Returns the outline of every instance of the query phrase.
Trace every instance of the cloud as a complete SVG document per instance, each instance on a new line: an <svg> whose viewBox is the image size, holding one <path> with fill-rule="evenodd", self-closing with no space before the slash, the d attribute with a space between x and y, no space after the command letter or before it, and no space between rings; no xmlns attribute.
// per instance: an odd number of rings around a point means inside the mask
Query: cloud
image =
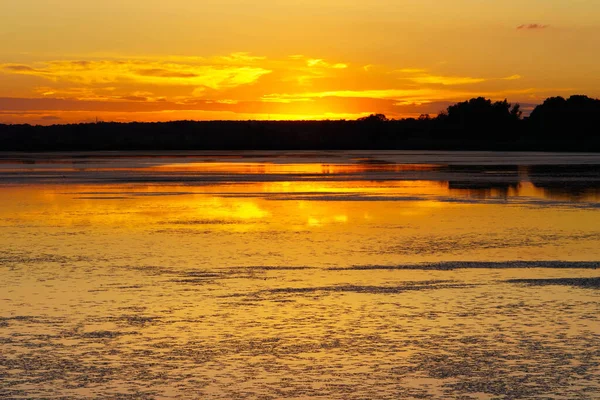
<svg viewBox="0 0 600 400"><path fill-rule="evenodd" d="M534 23L532 24L522 24L516 27L518 28L515 29L520 30L536 30L545 29L549 27L549 25L545 25Z"/></svg>
<svg viewBox="0 0 600 400"><path fill-rule="evenodd" d="M220 104L228 104L232 105L240 103L238 102L240 101L229 99L224 99L220 100L215 101Z"/></svg>
<svg viewBox="0 0 600 400"><path fill-rule="evenodd" d="M486 79L482 78L451 76L429 75L422 75L410 78L409 79L414 82L421 84L430 84L453 85L459 85L479 83L486 81Z"/></svg>
<svg viewBox="0 0 600 400"><path fill-rule="evenodd" d="M420 98L424 96L433 95L435 91L428 89L380 89L376 90L344 90L334 91L314 92L294 94L270 94L262 97L262 101L267 102L285 102L283 103L311 101L311 99L332 97L355 98L386 99L402 99L407 97L414 98Z"/></svg>
<svg viewBox="0 0 600 400"><path fill-rule="evenodd" d="M29 66L25 65L17 65L5 64L1 66L4 70L9 72L24 73L31 73L42 72L35 69Z"/></svg>
<svg viewBox="0 0 600 400"><path fill-rule="evenodd" d="M152 92L144 91L118 91L113 87L78 87L56 88L44 87L36 87L33 92L46 98L85 100L99 100L103 101L118 100L141 101L159 101L160 97L156 97Z"/></svg>
<svg viewBox="0 0 600 400"><path fill-rule="evenodd" d="M508 73L496 76L471 76L466 72L449 71L437 64L427 69L413 64L390 66L378 64L352 64L343 59L321 58L315 55L295 55L278 58L266 58L244 53L234 53L229 55L200 57L170 56L160 57L144 56L130 57L126 56L82 57L75 59L0 64L0 76L7 79L20 74L27 87L13 97L0 99L0 110L11 111L13 120L25 121L29 116L15 117L19 112L38 113L31 121L39 121L42 115L55 115L62 118L61 122L92 119L98 116L105 120L131 120L166 120L176 118L199 119L216 118L218 113L227 113L226 119L268 118L277 119L318 118L336 115L344 116L383 113L393 118L436 112L443 102L462 101L472 97L483 96L499 99L510 98L515 95L520 99L541 93L537 89L525 88L520 75ZM25 76L45 79L29 79Z"/></svg>
<svg viewBox="0 0 600 400"><path fill-rule="evenodd" d="M404 76L400 79L404 79L422 85L441 85L445 86L464 85L481 83L496 80L517 80L523 78L519 75L517 73L507 77L497 78L469 77L471 76L450 76L434 74L425 69L413 68L405 68L403 69L395 70L394 72L399 73Z"/></svg>
<svg viewBox="0 0 600 400"><path fill-rule="evenodd" d="M402 78L412 82L424 85L432 84L443 85L461 85L485 82L488 79L482 78L456 76L447 76L432 74L427 71L428 70L417 68L405 68L394 71L395 72L406 76Z"/></svg>
<svg viewBox="0 0 600 400"><path fill-rule="evenodd" d="M120 96L119 99L130 101L137 101L144 102L149 100L148 98L143 96L138 96L133 95L129 96Z"/></svg>
<svg viewBox="0 0 600 400"><path fill-rule="evenodd" d="M414 74L423 73L427 72L427 70L418 68L405 68L395 71L398 72L408 74Z"/></svg>
<svg viewBox="0 0 600 400"><path fill-rule="evenodd" d="M522 78L522 76L517 74L515 74L510 76L502 78L500 79L504 80L518 80Z"/></svg>
<svg viewBox="0 0 600 400"><path fill-rule="evenodd" d="M309 67L319 67L323 68L340 69L344 69L348 68L348 65L344 63L338 63L332 64L327 62L322 59L308 59L306 62Z"/></svg>
<svg viewBox="0 0 600 400"><path fill-rule="evenodd" d="M30 75L41 77L56 82L68 82L89 85L94 85L110 83L117 83L121 84L134 83L143 85L204 86L215 89L231 88L256 82L261 76L271 73L271 70L257 66L237 65L219 65L199 63L198 58L193 58L186 62L167 62L159 60L136 59L130 60L62 60L37 63L43 68L37 68L27 65L0 64L0 68L6 73ZM233 56L236 60L244 60L240 54Z"/></svg>
<svg viewBox="0 0 600 400"><path fill-rule="evenodd" d="M143 69L136 71L139 75L152 77L173 78L194 78L198 76L198 75L194 73L186 72L170 71L166 69L155 68L153 69Z"/></svg>
<svg viewBox="0 0 600 400"><path fill-rule="evenodd" d="M254 56L247 52L237 52L231 54L227 56L218 57L217 60L221 60L230 63L252 63L260 61L266 60L266 57L262 56Z"/></svg>

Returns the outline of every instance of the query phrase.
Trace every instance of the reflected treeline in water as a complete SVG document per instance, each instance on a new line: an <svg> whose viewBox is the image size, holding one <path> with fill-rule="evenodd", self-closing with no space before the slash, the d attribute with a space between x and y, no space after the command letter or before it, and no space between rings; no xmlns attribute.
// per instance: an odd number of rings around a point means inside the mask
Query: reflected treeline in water
<svg viewBox="0 0 600 400"><path fill-rule="evenodd" d="M462 165L452 166L449 165L444 167L448 173L461 177L447 182L450 193L454 195L458 194L472 198L484 199L491 198L501 198L505 199L511 196L518 196L519 190L525 168L513 165L493 166Z"/></svg>
<svg viewBox="0 0 600 400"><path fill-rule="evenodd" d="M455 195L461 195L472 198L484 199L499 198L507 199L514 196L523 196L540 197L555 200L582 201L596 201L600 200L600 182L524 182L517 180L512 182L486 182L452 181L448 181L448 187L451 193Z"/></svg>
<svg viewBox="0 0 600 400"><path fill-rule="evenodd" d="M539 182L535 184L535 186L542 189L546 195L545 197L556 199L581 200L600 200L600 182L596 182L592 183L588 182Z"/></svg>
<svg viewBox="0 0 600 400"><path fill-rule="evenodd" d="M596 200L600 199L600 167L596 165L566 165L558 166L538 165L529 167L528 172L530 181L538 188L542 189L547 197L559 199L580 200L592 199Z"/></svg>
<svg viewBox="0 0 600 400"><path fill-rule="evenodd" d="M566 153L522 153L510 156L506 153L468 152L365 152L251 152L235 154L227 153L157 153L146 156L139 154L83 153L79 154L29 155L6 154L0 158L0 180L9 183L102 184L126 182L140 184L184 184L189 187L222 187L226 183L238 187L227 191L246 191L241 185L256 183L263 185L259 193L266 191L271 195L295 193L299 196L326 193L340 195L356 194L376 196L440 196L476 199L506 199L516 197L526 197L576 201L597 201L600 197L600 156Z"/></svg>
<svg viewBox="0 0 600 400"><path fill-rule="evenodd" d="M462 177L470 175L471 179L452 180L448 181L448 189L455 194L461 193L474 198L507 198L513 196L526 196L541 197L558 200L600 200L600 166L596 165L536 165L534 166L446 166L442 169Z"/></svg>
<svg viewBox="0 0 600 400"><path fill-rule="evenodd" d="M491 198L507 198L514 194L518 194L521 182L517 181L509 183L501 182L480 182L458 181L448 181L448 187L451 193L456 194L466 195L467 197L484 199Z"/></svg>

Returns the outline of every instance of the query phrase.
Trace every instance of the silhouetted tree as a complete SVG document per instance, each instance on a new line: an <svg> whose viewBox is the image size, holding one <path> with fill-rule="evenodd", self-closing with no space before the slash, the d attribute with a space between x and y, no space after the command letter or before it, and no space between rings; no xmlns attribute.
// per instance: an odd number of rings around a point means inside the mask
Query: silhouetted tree
<svg viewBox="0 0 600 400"><path fill-rule="evenodd" d="M370 116L364 117L359 118L358 121L363 122L368 122L373 123L384 122L388 121L388 118L383 114L371 114Z"/></svg>
<svg viewBox="0 0 600 400"><path fill-rule="evenodd" d="M475 126L482 126L500 123L502 124L513 123L521 118L520 104L516 104L511 110L511 105L507 100L494 102L493 104L491 100L481 97L477 97L448 107L446 115L442 114L442 118L445 118L448 123L457 123L464 127Z"/></svg>
<svg viewBox="0 0 600 400"><path fill-rule="evenodd" d="M554 97L546 99L542 104L537 106L532 112L528 120L529 129L540 137L553 141L560 140L566 135L573 139L577 138L582 140L585 138L597 144L600 140L599 134L600 126L600 100L581 95L575 95L565 100L563 97Z"/></svg>
<svg viewBox="0 0 600 400"><path fill-rule="evenodd" d="M505 100L495 102L481 97L455 104L432 119L426 113L417 119L389 120L384 114L373 114L355 121L182 121L160 123L103 123L42 126L20 125L0 125L0 151L170 150L315 149L404 149L555 150L600 151L600 101L583 96L572 96L566 100L561 97L550 98L536 108L528 119L521 120L522 111L517 103L513 106Z"/></svg>
<svg viewBox="0 0 600 400"><path fill-rule="evenodd" d="M478 146L477 142L495 140L513 141L517 133L517 126L520 121L521 113L519 104L512 105L507 100L494 102L481 96L448 107L446 112L440 113L437 118L438 124L437 137L449 134L453 137L459 137L470 141L464 145L470 144Z"/></svg>

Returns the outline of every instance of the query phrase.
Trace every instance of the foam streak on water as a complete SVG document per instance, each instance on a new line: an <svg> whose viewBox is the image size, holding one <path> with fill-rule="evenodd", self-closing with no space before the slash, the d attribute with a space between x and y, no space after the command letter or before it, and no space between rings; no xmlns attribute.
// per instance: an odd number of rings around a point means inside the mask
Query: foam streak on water
<svg viewBox="0 0 600 400"><path fill-rule="evenodd" d="M175 154L0 154L0 398L88 398L333 399L470 399L509 398L594 399L600 394L600 155L589 154L407 152L248 152Z"/></svg>

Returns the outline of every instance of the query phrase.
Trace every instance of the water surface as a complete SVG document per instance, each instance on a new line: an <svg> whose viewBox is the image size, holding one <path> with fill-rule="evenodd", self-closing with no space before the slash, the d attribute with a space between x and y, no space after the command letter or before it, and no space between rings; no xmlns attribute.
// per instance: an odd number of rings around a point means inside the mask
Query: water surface
<svg viewBox="0 0 600 400"><path fill-rule="evenodd" d="M97 153L28 155L4 153L0 158L0 397L7 398L355 398L598 398L600 365L600 272L600 154L416 152L213 152L137 154Z"/></svg>

